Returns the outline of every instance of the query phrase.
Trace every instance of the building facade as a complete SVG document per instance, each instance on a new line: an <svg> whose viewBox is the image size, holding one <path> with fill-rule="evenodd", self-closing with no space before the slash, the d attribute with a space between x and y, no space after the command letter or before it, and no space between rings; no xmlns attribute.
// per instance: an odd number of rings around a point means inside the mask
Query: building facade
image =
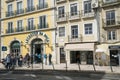
<svg viewBox="0 0 120 80"><path fill-rule="evenodd" d="M66 63L70 64L77 63L88 65L90 64L103 65L112 65L116 66L120 65L120 11L120 0L2 0L1 5L2 9L1 18L1 58L3 58L9 53L14 53L17 57L17 55L21 55L25 56L27 52L31 55L40 54L52 54L52 60L53 62L59 64L68 62ZM35 56L34 59L35 61Z"/></svg>
<svg viewBox="0 0 120 80"><path fill-rule="evenodd" d="M57 35L57 46L56 46L58 54L57 55L58 58L57 59L58 63L65 63L66 61L70 64L80 62L82 64L93 64L95 61L95 50L96 45L99 41L99 27L97 22L98 16L96 15L99 15L96 10L97 10L98 6L96 7L94 7L96 9L93 9L93 6L92 5L94 1L92 0L57 0L56 3L57 12L56 10L57 16Z"/></svg>
<svg viewBox="0 0 120 80"><path fill-rule="evenodd" d="M55 53L55 16L55 7L54 0L2 0L1 3L2 3L1 5L3 9L2 10L1 17L2 15L1 26L1 48L2 46L1 54L1 58L3 58L9 53L11 53L15 55L16 56L22 55L25 56L27 52L28 53L31 55L47 54L52 54L52 59L55 63L56 62ZM33 57L34 61L36 60L35 57Z"/></svg>
<svg viewBox="0 0 120 80"><path fill-rule="evenodd" d="M101 15L100 19L101 23L100 21L100 30L101 34L100 35L101 41L99 45L97 46L98 50L98 54L102 55L101 56L101 60L102 59L104 60L104 64L111 65L120 66L120 0L101 0L100 8L101 12L100 17Z"/></svg>

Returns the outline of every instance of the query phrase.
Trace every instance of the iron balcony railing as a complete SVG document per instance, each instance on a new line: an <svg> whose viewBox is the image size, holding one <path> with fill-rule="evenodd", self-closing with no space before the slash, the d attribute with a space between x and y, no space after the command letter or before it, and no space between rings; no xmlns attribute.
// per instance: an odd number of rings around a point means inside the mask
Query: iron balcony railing
<svg viewBox="0 0 120 80"><path fill-rule="evenodd" d="M91 9L87 10L82 10L81 13L82 17L94 17L95 14L93 10Z"/></svg>
<svg viewBox="0 0 120 80"><path fill-rule="evenodd" d="M16 15L21 14L25 13L24 12L24 9L19 9L15 11Z"/></svg>
<svg viewBox="0 0 120 80"><path fill-rule="evenodd" d="M68 42L81 42L82 40L82 35L80 34L76 35L69 35L68 38Z"/></svg>
<svg viewBox="0 0 120 80"><path fill-rule="evenodd" d="M37 5L37 10L44 9L44 8L48 8L48 3L43 3L45 4Z"/></svg>
<svg viewBox="0 0 120 80"><path fill-rule="evenodd" d="M69 12L69 19L76 19L80 18L80 11L75 11L77 12Z"/></svg>
<svg viewBox="0 0 120 80"><path fill-rule="evenodd" d="M6 33L14 33L14 29L6 29Z"/></svg>
<svg viewBox="0 0 120 80"><path fill-rule="evenodd" d="M117 18L109 19L103 19L103 21L104 27L115 26L120 25L120 16L115 17Z"/></svg>
<svg viewBox="0 0 120 80"><path fill-rule="evenodd" d="M30 25L32 26L27 26L26 29L26 31L33 30L37 29L36 28L36 26L34 25Z"/></svg>
<svg viewBox="0 0 120 80"><path fill-rule="evenodd" d="M17 27L19 28L15 28L15 32L20 32L24 31L24 28L22 27Z"/></svg>
<svg viewBox="0 0 120 80"><path fill-rule="evenodd" d="M67 1L65 0L56 0L57 3Z"/></svg>
<svg viewBox="0 0 120 80"><path fill-rule="evenodd" d="M35 7L34 6L30 6L26 8L26 12L30 12L35 10Z"/></svg>
<svg viewBox="0 0 120 80"><path fill-rule="evenodd" d="M14 16L15 15L13 11L9 11L11 12L6 12L6 17Z"/></svg>
<svg viewBox="0 0 120 80"><path fill-rule="evenodd" d="M49 27L48 23L44 24L37 24L37 29L41 29L48 28Z"/></svg>
<svg viewBox="0 0 120 80"><path fill-rule="evenodd" d="M120 0L103 0L103 5L115 3L120 2Z"/></svg>
<svg viewBox="0 0 120 80"><path fill-rule="evenodd" d="M67 14L65 13L66 14L61 14L57 15L57 21L59 22L63 21L67 21Z"/></svg>

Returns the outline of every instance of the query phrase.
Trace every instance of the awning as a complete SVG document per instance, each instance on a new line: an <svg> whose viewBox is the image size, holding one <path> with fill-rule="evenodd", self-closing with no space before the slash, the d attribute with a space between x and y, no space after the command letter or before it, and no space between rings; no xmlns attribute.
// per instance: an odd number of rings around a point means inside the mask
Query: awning
<svg viewBox="0 0 120 80"><path fill-rule="evenodd" d="M98 50L97 48L95 52L101 52L101 53L106 51L103 49L98 48Z"/></svg>
<svg viewBox="0 0 120 80"><path fill-rule="evenodd" d="M94 49L94 43L83 43L79 44L66 44L65 49L66 50L74 50L72 51L76 50L80 50L84 51L82 50L87 51L93 51Z"/></svg>

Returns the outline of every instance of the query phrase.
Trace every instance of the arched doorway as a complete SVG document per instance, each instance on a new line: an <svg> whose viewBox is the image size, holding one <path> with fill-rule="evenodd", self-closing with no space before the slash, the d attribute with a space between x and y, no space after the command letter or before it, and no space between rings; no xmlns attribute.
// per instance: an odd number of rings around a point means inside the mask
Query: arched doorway
<svg viewBox="0 0 120 80"><path fill-rule="evenodd" d="M37 38L33 40L32 39L31 46L31 51L32 59L31 57L32 62L37 63L38 63L42 62L42 58L43 50L43 43L42 39L38 38Z"/></svg>
<svg viewBox="0 0 120 80"><path fill-rule="evenodd" d="M14 56L19 56L20 54L20 42L18 41L13 41L10 46L10 53L16 55Z"/></svg>

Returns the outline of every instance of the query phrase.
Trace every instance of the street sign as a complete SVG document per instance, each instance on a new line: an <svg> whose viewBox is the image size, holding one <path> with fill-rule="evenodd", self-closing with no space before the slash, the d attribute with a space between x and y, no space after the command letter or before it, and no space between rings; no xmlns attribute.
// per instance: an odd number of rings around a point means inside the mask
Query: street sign
<svg viewBox="0 0 120 80"><path fill-rule="evenodd" d="M6 46L2 46L2 51L7 51L7 47Z"/></svg>

